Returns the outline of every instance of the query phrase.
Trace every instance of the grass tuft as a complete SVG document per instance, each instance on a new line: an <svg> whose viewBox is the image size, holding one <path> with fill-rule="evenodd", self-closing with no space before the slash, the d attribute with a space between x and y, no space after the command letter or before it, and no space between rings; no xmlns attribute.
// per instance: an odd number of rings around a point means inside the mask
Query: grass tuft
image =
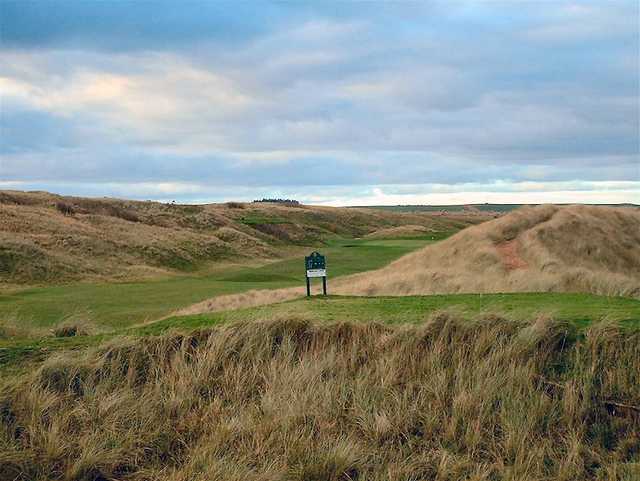
<svg viewBox="0 0 640 481"><path fill-rule="evenodd" d="M0 391L0 467L1 479L107 479L188 481L209 479L242 480L392 480L578 479L582 480L633 479L640 461L640 333L609 322L583 329L543 317L533 322L515 322L496 316L472 323L441 313L415 325L317 323L290 317L267 322L243 322L193 332L138 339L117 338L96 349L53 356L38 369L7 382Z"/></svg>

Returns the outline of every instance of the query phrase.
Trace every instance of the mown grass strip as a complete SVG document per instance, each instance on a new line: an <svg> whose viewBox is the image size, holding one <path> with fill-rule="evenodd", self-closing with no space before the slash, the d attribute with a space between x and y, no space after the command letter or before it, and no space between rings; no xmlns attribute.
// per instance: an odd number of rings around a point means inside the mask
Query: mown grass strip
<svg viewBox="0 0 640 481"><path fill-rule="evenodd" d="M98 325L111 329L120 329L152 319L158 319L173 311L215 296L243 292L253 289L275 289L304 284L304 252L287 259L257 267L229 267L207 275L193 275L143 282L109 283L83 283L32 288L0 293L0 320L10 318L35 327L50 327L67 318L87 319ZM391 240L335 239L318 248L327 256L329 273L332 278L379 268L408 253L431 243L438 239L423 238L411 240L399 239Z"/></svg>
<svg viewBox="0 0 640 481"><path fill-rule="evenodd" d="M449 295L364 297L348 296L334 296L305 298L253 308L194 315L173 317L144 326L139 330L148 334L159 334L171 328L193 329L225 322L252 320L265 320L277 318L301 318L316 321L335 321L399 323L420 323L436 312L447 311L466 320L496 316L514 320L530 320L541 316L568 321L580 328L585 328L591 323L603 320L614 321L631 328L640 328L640 300L628 298L566 293L507 293L502 294L453 294Z"/></svg>
<svg viewBox="0 0 640 481"><path fill-rule="evenodd" d="M497 316L513 320L530 320L542 316L568 321L581 331L592 323L604 320L612 321L630 329L640 329L640 301L635 299L570 293L506 293L502 294L461 294L424 296L382 297L331 296L306 298L258 307L186 316L175 316L141 326L115 330L111 332L93 336L81 336L68 338L12 339L0 340L0 368L18 365L26 360L35 361L43 359L52 352L69 349L78 349L96 345L107 339L122 335L131 336L155 336L174 330L186 332L223 323L242 321L258 321L287 318L329 322L340 321L348 322L417 323L423 322L435 313L445 311L464 319L479 319Z"/></svg>

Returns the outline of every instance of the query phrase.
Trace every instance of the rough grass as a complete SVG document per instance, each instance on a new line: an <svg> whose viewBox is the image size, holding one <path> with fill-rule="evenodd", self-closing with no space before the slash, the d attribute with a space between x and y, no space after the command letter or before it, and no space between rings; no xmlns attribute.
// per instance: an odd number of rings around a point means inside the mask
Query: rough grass
<svg viewBox="0 0 640 481"><path fill-rule="evenodd" d="M0 191L0 284L23 284L58 283L79 280L140 280L184 272L203 271L224 262L252 259L273 260L282 256L285 249L300 246L317 245L332 237L359 237L378 229L409 224L425 226L437 232L454 231L489 218L474 216L435 217L429 214L394 213L363 209L331 208L308 206L298 209L275 204L238 204L183 205L108 199L66 197L40 192Z"/></svg>
<svg viewBox="0 0 640 481"><path fill-rule="evenodd" d="M570 325L541 319L534 323L521 323L494 318L471 324L439 315L425 323L411 326L342 323L324 326L297 320L236 324L193 333L138 340L120 339L93 351L53 357L40 368L9 383L0 391L0 479L133 480L385 480L635 480L640 472L640 336L608 323L592 326L579 336Z"/></svg>
<svg viewBox="0 0 640 481"><path fill-rule="evenodd" d="M634 207L622 208L587 206L571 206L561 207L548 205L521 209L494 220L464 230L435 246L430 246L404 257L380 270L354 277L334 287L334 291L342 294L395 295L470 292L588 292L598 294L640 297L640 209Z"/></svg>
<svg viewBox="0 0 640 481"><path fill-rule="evenodd" d="M86 319L69 318L57 324L51 331L52 335L56 337L65 337L86 336L93 335L101 330L91 321Z"/></svg>

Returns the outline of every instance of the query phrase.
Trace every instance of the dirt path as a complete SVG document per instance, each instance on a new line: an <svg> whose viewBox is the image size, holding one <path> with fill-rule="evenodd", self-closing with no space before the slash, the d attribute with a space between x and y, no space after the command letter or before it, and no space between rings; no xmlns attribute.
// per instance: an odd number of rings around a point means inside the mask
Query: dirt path
<svg viewBox="0 0 640 481"><path fill-rule="evenodd" d="M507 270L525 269L529 267L528 263L519 255L520 244L517 238L512 240L504 242L500 244L496 245L496 249L500 255L503 263Z"/></svg>

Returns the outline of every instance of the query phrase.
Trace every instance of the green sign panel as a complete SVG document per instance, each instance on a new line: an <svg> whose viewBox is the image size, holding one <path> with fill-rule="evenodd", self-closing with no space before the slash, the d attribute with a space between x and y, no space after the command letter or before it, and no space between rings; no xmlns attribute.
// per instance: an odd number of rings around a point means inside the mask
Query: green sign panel
<svg viewBox="0 0 640 481"><path fill-rule="evenodd" d="M322 283L323 295L327 296L327 282L326 261L324 256L317 252L314 252L310 255L305 257L306 279L306 284L307 296L311 296L310 280L313 278L322 278Z"/></svg>
<svg viewBox="0 0 640 481"><path fill-rule="evenodd" d="M305 256L305 262L306 270L326 269L326 261L324 256L317 252L313 252L310 256Z"/></svg>

